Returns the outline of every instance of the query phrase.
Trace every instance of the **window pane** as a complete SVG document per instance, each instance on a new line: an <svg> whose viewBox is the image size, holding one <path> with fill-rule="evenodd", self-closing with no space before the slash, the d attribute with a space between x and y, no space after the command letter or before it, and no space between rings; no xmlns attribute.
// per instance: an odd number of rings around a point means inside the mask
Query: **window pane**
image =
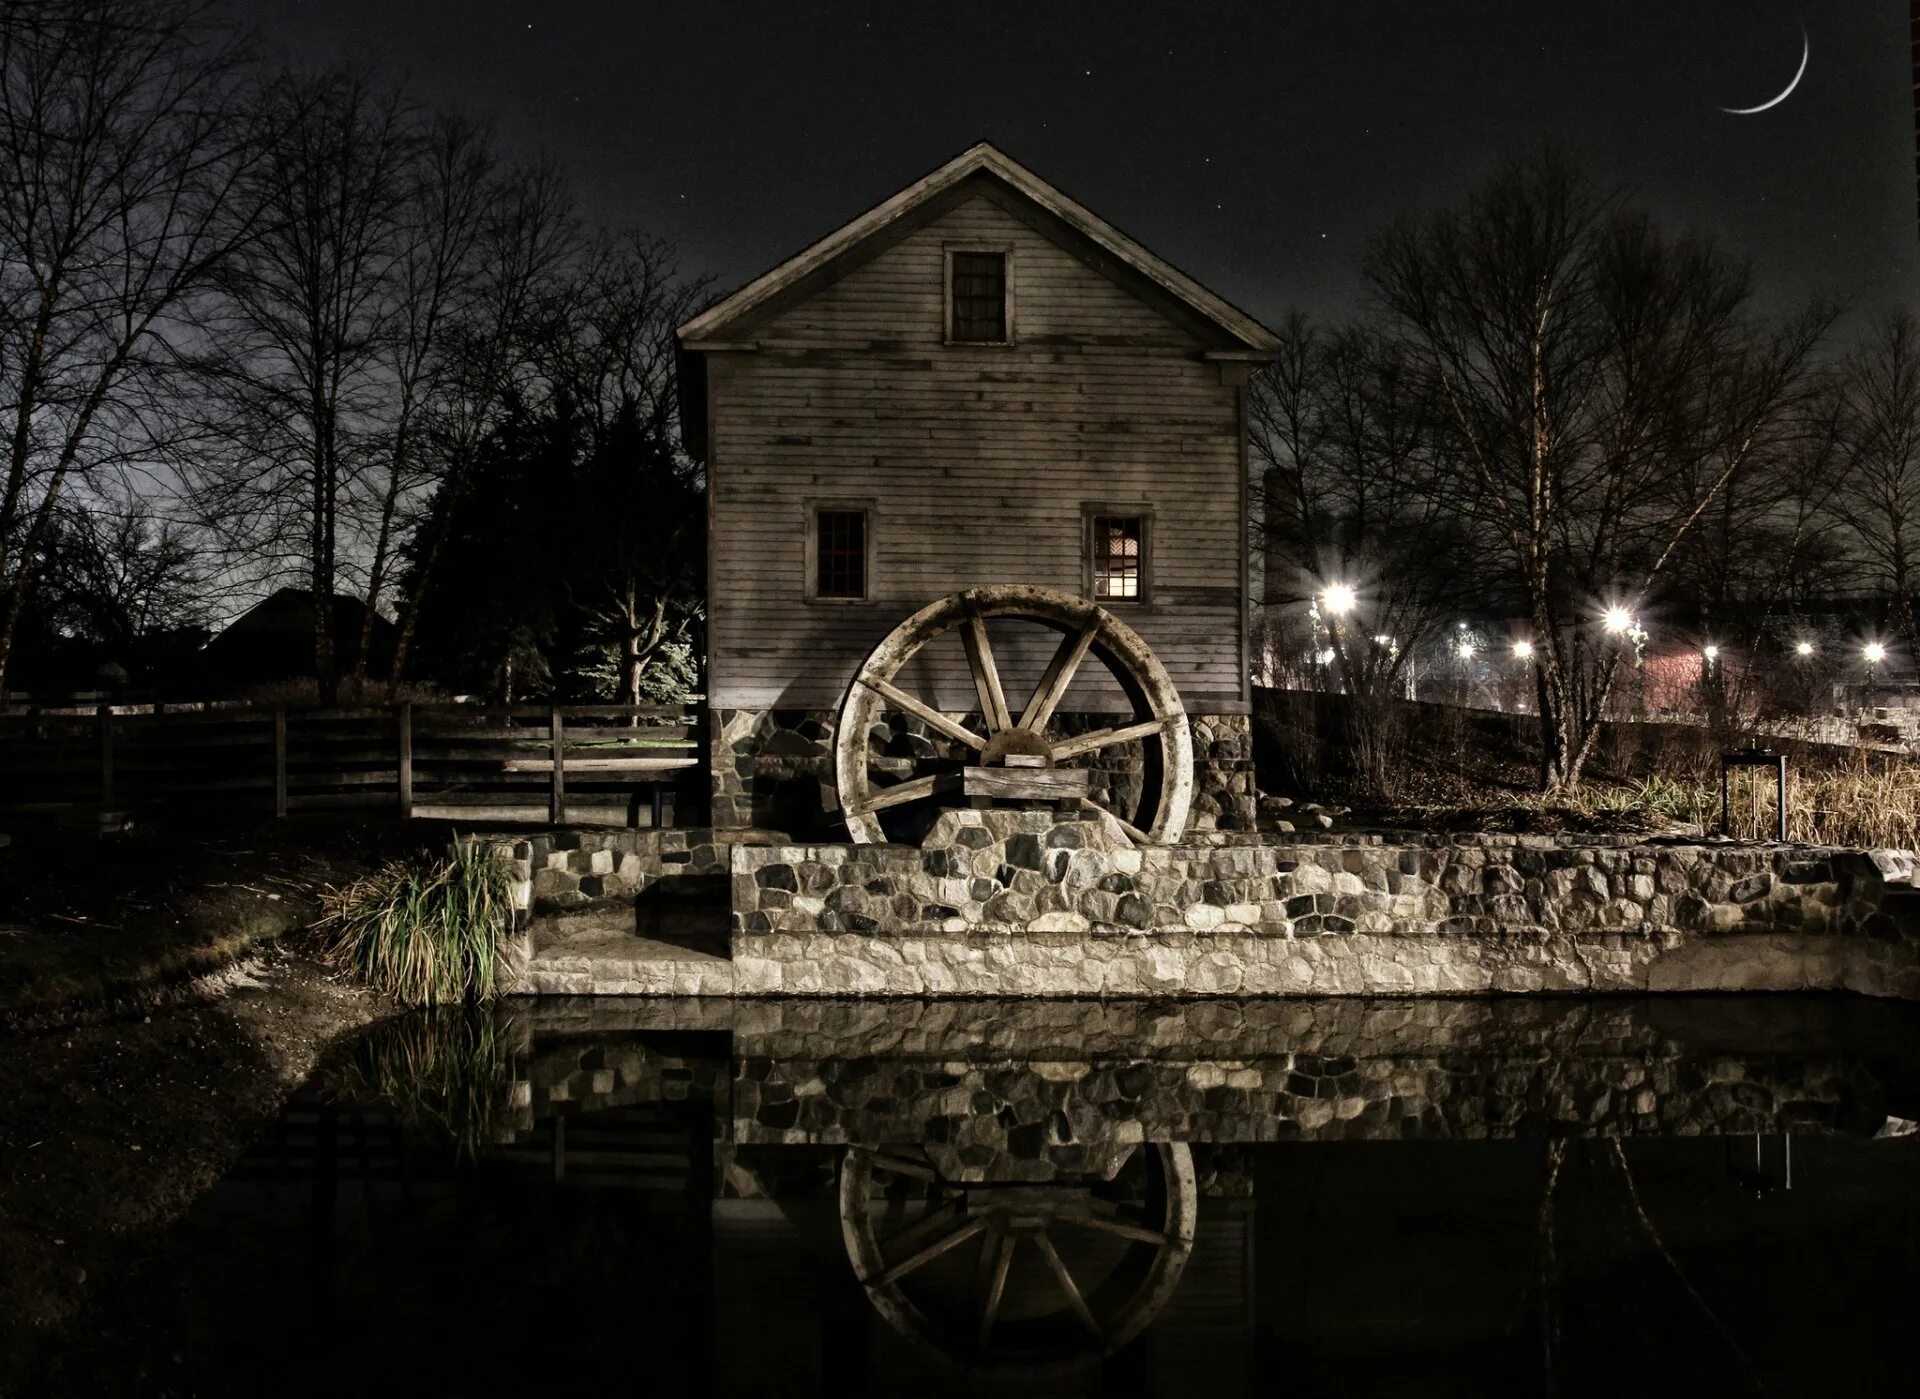
<svg viewBox="0 0 1920 1399"><path fill-rule="evenodd" d="M1138 599L1142 596L1144 521L1139 517L1101 517L1092 519L1092 534L1094 596L1098 599Z"/></svg>
<svg viewBox="0 0 1920 1399"><path fill-rule="evenodd" d="M957 342L1000 343L1006 341L1005 300L1005 254L990 252L956 252L951 255L951 282L952 338Z"/></svg>
<svg viewBox="0 0 1920 1399"><path fill-rule="evenodd" d="M822 510L817 513L816 564L816 596L830 598L863 598L866 594L866 512L857 510Z"/></svg>

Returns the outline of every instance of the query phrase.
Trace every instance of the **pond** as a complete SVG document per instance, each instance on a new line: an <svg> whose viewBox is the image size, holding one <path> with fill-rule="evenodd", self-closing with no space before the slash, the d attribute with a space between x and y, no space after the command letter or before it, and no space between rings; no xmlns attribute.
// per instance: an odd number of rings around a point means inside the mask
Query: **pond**
<svg viewBox="0 0 1920 1399"><path fill-rule="evenodd" d="M60 1360L59 1393L625 1392L674 1395L1891 1393L1912 1379L1906 1335L1920 1275L1920 1009L1853 998L1110 1002L550 1001L389 1021L341 1048L144 1266L104 1286L87 1342Z"/></svg>

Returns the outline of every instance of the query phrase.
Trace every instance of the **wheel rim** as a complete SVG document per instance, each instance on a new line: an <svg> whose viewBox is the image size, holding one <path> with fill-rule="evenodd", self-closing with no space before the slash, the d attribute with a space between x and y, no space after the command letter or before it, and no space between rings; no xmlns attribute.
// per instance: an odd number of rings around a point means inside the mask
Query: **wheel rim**
<svg viewBox="0 0 1920 1399"><path fill-rule="evenodd" d="M1086 1363L1112 1354L1147 1328L1176 1290L1193 1245L1197 1194L1190 1146L1156 1142L1128 1152L1111 1179L1081 1178L1041 1186L952 1181L922 1152L901 1148L850 1148L842 1162L840 1204L844 1242L853 1268L876 1310L901 1333L975 1367L1028 1372Z"/></svg>
<svg viewBox="0 0 1920 1399"><path fill-rule="evenodd" d="M882 843L888 839L880 815L935 796L939 773L878 784L873 773L873 727L885 712L909 715L960 748L969 767L1027 763L1062 767L1125 743L1140 742L1147 758L1141 799L1132 811L1108 811L1137 842L1170 843L1184 828L1192 795L1192 742L1183 705L1168 674L1141 637L1112 613L1084 599L1049 589L1009 585L967 590L938 600L903 621L872 652L847 688L836 731L836 784L842 815L855 842ZM977 720L957 721L897 683L901 670L935 638L958 631L979 704ZM1006 692L985 623L990 619L1009 619L1044 627L1062 636L1050 661L1024 703ZM1132 717L1079 736L1061 732L1056 721L1069 691L1090 657L1103 666L1132 707Z"/></svg>

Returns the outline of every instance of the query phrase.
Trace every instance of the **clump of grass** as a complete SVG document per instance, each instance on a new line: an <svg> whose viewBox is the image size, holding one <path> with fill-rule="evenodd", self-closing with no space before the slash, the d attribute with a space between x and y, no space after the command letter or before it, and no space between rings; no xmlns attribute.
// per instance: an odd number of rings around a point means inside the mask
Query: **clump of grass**
<svg viewBox="0 0 1920 1399"><path fill-rule="evenodd" d="M325 935L327 957L406 1005L427 1006L489 999L501 993L506 967L505 939L511 922L506 864L479 845L464 842L447 858L391 861L373 874L324 894L322 916L315 926Z"/></svg>

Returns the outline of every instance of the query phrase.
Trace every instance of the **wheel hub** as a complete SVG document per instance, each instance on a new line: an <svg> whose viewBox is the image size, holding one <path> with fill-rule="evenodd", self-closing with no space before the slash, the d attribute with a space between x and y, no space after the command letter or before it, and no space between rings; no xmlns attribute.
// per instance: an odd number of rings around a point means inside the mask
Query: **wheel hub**
<svg viewBox="0 0 1920 1399"><path fill-rule="evenodd" d="M1054 765L1052 746L1042 733L1026 728L1012 727L991 735L987 740L981 754L981 762L985 765L1028 767L1050 767Z"/></svg>

